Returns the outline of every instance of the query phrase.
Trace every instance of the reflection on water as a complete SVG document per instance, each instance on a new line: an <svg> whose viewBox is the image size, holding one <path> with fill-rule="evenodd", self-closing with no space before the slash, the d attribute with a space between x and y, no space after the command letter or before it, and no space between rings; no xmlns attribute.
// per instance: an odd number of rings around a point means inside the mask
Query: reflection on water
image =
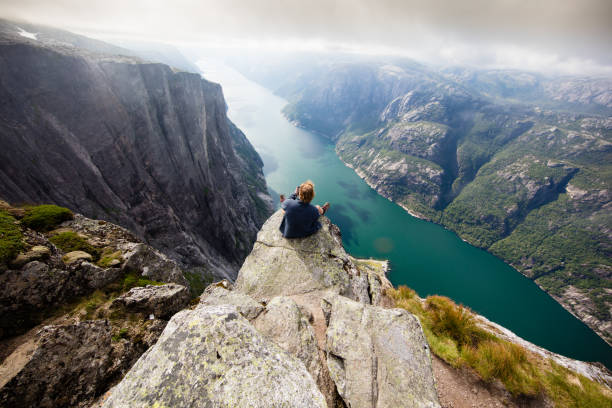
<svg viewBox="0 0 612 408"><path fill-rule="evenodd" d="M389 277L393 284L410 286L421 296L436 294L445 295L515 332L526 339L555 352L586 361L600 361L612 368L612 348L585 325L570 314L532 282L492 255L462 241L453 233L439 226L410 216L403 209L377 194L350 169L340 162L331 143L319 136L293 126L280 114L286 102L228 68L218 64L204 62L208 78L222 84L229 108L228 115L245 133L264 161L266 180L277 201L279 193L290 194L298 184L309 178L315 182L315 204L331 203L328 217L341 228L344 245L348 252L357 257L388 259L392 267Z"/></svg>

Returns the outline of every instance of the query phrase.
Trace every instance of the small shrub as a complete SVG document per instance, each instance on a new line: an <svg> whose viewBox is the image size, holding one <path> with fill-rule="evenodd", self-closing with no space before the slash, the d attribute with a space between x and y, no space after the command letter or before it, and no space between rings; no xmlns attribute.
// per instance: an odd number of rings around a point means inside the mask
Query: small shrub
<svg viewBox="0 0 612 408"><path fill-rule="evenodd" d="M98 260L100 255L100 251L87 242L86 240L74 232L70 231L66 231L53 236L48 240L51 242L64 252L79 251L83 251L91 254L94 261Z"/></svg>
<svg viewBox="0 0 612 408"><path fill-rule="evenodd" d="M24 216L21 221L25 226L38 231L48 231L65 221L73 219L74 217L73 213L68 209L54 205L40 205L33 207L27 208Z"/></svg>
<svg viewBox="0 0 612 408"><path fill-rule="evenodd" d="M21 230L17 224L15 218L3 211L0 211L0 265L6 264L13 259L24 247Z"/></svg>

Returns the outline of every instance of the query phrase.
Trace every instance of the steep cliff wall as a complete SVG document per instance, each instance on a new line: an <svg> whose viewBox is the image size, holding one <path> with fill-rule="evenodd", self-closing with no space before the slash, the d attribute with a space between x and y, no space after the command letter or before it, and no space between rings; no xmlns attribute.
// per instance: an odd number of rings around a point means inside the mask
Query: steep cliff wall
<svg viewBox="0 0 612 408"><path fill-rule="evenodd" d="M13 202L49 202L67 206L88 216L112 221L130 229L149 243L185 265L202 265L215 275L234 278L239 266L250 250L258 229L269 213L266 188L258 155L241 133L226 117L226 107L220 86L205 80L196 74L175 71L163 64L143 63L131 57L98 54L53 40L33 40L20 36L4 24L0 38L0 195Z"/></svg>

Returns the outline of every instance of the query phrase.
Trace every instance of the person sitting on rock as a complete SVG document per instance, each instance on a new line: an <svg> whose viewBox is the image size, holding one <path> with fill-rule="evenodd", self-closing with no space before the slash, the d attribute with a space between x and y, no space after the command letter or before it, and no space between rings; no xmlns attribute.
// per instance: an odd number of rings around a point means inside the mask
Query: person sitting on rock
<svg viewBox="0 0 612 408"><path fill-rule="evenodd" d="M327 201L321 208L319 205L314 206L310 204L315 195L313 182L309 180L299 185L289 199L285 199L284 195L280 195L281 207L284 211L284 215L280 227L280 231L285 238L299 238L306 237L315 233L322 227L318 220L319 216L325 214L330 205Z"/></svg>

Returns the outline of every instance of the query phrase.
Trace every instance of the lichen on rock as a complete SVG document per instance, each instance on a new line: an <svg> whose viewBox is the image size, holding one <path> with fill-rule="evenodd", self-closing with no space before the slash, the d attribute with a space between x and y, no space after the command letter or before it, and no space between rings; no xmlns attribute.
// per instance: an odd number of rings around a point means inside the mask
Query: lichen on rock
<svg viewBox="0 0 612 408"><path fill-rule="evenodd" d="M142 407L159 406L186 407L325 407L325 400L301 362L267 339L250 325L234 306L226 305L214 306L200 305L195 310L179 312L170 321L159 340L135 365L119 385L115 387L103 407Z"/></svg>

